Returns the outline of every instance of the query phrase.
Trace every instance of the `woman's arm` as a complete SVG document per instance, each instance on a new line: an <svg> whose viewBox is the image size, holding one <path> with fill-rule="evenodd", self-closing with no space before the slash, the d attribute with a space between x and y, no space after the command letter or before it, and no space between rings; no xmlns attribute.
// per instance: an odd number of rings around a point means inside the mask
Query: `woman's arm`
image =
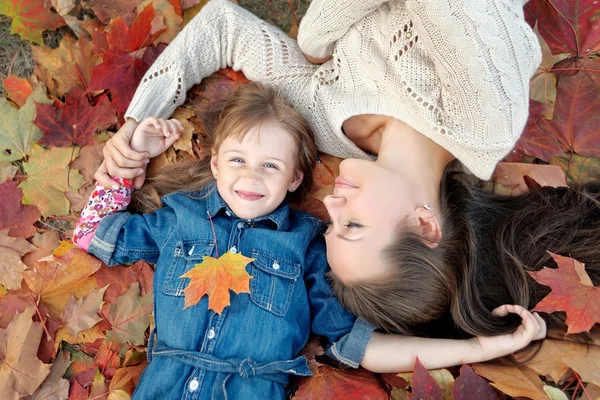
<svg viewBox="0 0 600 400"><path fill-rule="evenodd" d="M504 356L521 349L528 345L533 340L538 340L546 337L546 324L540 316L516 305L505 305L493 310L495 314L501 317L511 313L518 313L522 319L522 325L513 333L491 337L477 337L465 340L439 339L412 337L405 337L374 332L366 348L361 365L365 368L375 372L383 373L412 371L417 357L422 364L428 369L434 369L469 363L481 362Z"/></svg>
<svg viewBox="0 0 600 400"><path fill-rule="evenodd" d="M315 63L321 63L329 59L333 51L334 42L341 38L353 24L359 21L367 15L380 7L386 0L313 0L300 24L298 34L298 44L307 57L308 60Z"/></svg>

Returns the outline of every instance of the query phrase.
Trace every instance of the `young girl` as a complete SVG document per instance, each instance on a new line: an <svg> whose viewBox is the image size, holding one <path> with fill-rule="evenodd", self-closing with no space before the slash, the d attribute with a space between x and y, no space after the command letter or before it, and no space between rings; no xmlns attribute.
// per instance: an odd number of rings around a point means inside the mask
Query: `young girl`
<svg viewBox="0 0 600 400"><path fill-rule="evenodd" d="M499 317L515 312L523 318L523 325L513 334L459 341L398 337L372 332L374 327L344 310L332 294L325 277L327 267L321 222L308 214L291 210L285 201L288 196L303 196L309 189L317 153L308 124L277 92L255 83L238 90L226 106L213 136L212 156L209 162L198 161L174 164L142 190L141 203L156 210L150 214L136 215L121 211L127 206L132 189L131 181L117 179L124 189L106 190L98 185L81 217L74 234L75 243L111 266L143 259L158 265L154 276L155 328L149 339L148 356L150 362L139 382L133 398L148 399L214 398L267 399L284 398L289 375L306 376L311 374L304 357L297 357L311 331L328 339L327 355L351 367L363 366L378 371L411 370L417 356L429 368L486 360L512 352L545 335L545 325L540 318L519 307L505 305L495 311ZM217 257L227 252L253 258L246 268L251 277L248 293L231 294L231 304L220 313L209 310L206 296L196 305L185 307L184 292L189 282L183 275L207 256ZM135 149L157 156L177 139L178 122L147 118L137 127L130 144Z"/></svg>

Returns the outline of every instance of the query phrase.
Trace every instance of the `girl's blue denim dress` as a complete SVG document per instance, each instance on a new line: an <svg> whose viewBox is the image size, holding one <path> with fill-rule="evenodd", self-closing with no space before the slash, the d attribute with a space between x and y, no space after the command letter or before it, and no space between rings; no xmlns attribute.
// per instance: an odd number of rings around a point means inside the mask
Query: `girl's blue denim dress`
<svg viewBox="0 0 600 400"><path fill-rule="evenodd" d="M374 327L346 311L333 295L325 276L327 265L321 222L308 214L292 210L286 203L267 216L247 221L237 218L212 186L198 192L174 193L163 198L164 207L151 214L135 215L126 212L114 214L102 220L88 249L109 266L144 260L157 264L153 282L155 329L149 338L148 357L150 361L141 378L134 394L134 399L284 399L290 375L307 376L311 374L305 358L297 355L306 344L310 331L327 339L326 353L338 361L357 368ZM219 315L209 309L206 295L197 305L184 309L184 289L190 280L180 277L206 256L217 257L217 247L220 256L226 251L239 252L255 260L246 266L250 276L250 293L231 294L231 304Z"/></svg>

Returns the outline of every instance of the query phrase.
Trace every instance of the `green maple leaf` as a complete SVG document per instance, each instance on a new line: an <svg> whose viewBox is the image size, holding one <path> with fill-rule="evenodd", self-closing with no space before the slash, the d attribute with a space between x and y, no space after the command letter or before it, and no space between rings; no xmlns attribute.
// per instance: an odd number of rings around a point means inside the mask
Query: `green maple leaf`
<svg viewBox="0 0 600 400"><path fill-rule="evenodd" d="M118 343L124 343L128 342L134 345L144 345L145 341L145 336L144 334L150 323L149 315L152 313L153 301L153 297L151 293L141 296L138 282L135 282L125 293L117 299L115 304L111 306L106 316L107 321L111 324L112 329L107 332L107 337L111 340Z"/></svg>
<svg viewBox="0 0 600 400"><path fill-rule="evenodd" d="M17 34L22 38L37 44L43 45L42 32L46 30L53 30L65 25L65 20L59 15L51 11L45 4L45 0L0 0L0 13L13 19L11 27L11 34Z"/></svg>
<svg viewBox="0 0 600 400"><path fill-rule="evenodd" d="M5 98L0 98L0 147L2 150L0 153L0 162L7 162L19 160L29 154L32 144L41 138L44 133L32 123L35 117L36 109L33 98L31 96L22 108L18 109L11 106Z"/></svg>
<svg viewBox="0 0 600 400"><path fill-rule="evenodd" d="M70 162L77 157L79 149L75 147L57 148L46 150L36 145L32 149L29 161L23 164L23 168L27 175L27 179L18 186L23 189L23 203L36 205L44 217L65 215L69 213L70 204L64 194L66 192L76 192L84 183L84 177L76 170L69 167Z"/></svg>

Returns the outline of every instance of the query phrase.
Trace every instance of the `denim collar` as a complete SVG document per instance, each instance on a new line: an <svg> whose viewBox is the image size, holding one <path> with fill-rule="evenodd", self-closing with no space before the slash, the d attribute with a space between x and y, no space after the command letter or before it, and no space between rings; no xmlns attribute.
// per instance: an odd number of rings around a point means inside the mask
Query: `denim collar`
<svg viewBox="0 0 600 400"><path fill-rule="evenodd" d="M233 218L237 217L220 195L214 183L210 183L203 191L206 196L206 201L207 219L211 218L218 214L221 211L230 213ZM263 221L270 221L274 223L277 231L284 231L288 229L289 225L289 217L290 209L288 204L284 201L275 211L267 215L249 220L251 222L257 223Z"/></svg>

